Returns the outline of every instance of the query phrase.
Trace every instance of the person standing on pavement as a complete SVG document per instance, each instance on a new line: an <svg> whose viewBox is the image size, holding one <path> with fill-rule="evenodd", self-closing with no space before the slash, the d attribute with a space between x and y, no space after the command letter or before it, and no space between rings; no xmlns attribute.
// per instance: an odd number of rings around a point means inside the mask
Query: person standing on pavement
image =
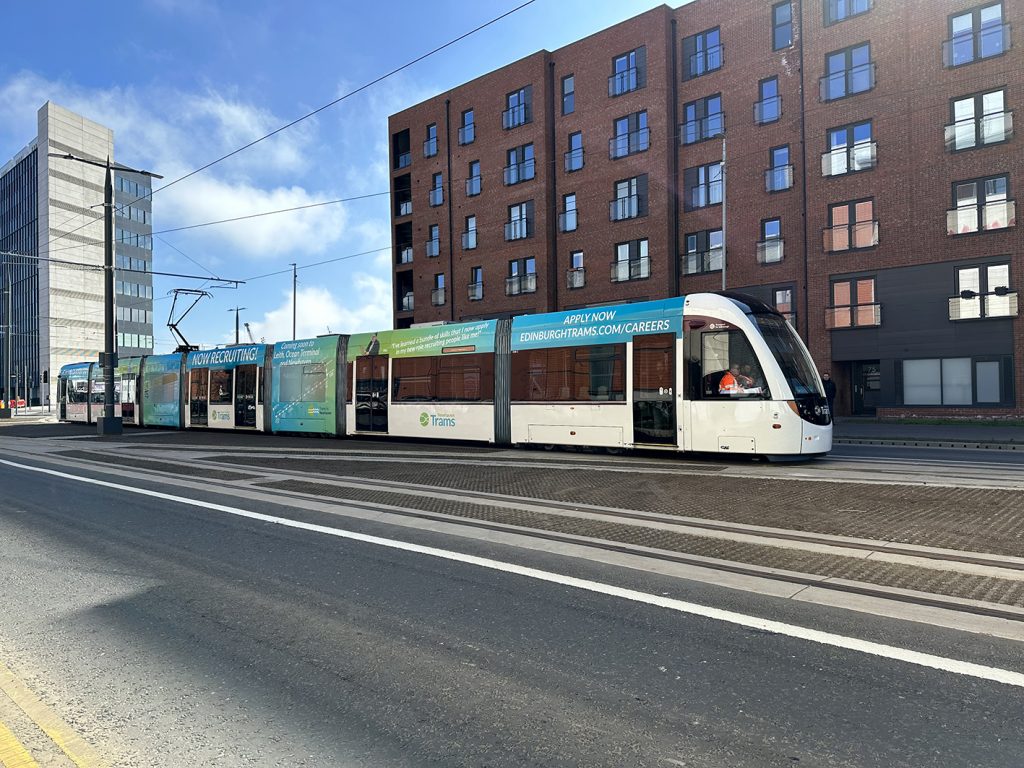
<svg viewBox="0 0 1024 768"><path fill-rule="evenodd" d="M824 390L830 414L834 419L835 414L834 407L834 403L837 392L837 388L835 382L831 379L830 372L826 371L822 375Z"/></svg>

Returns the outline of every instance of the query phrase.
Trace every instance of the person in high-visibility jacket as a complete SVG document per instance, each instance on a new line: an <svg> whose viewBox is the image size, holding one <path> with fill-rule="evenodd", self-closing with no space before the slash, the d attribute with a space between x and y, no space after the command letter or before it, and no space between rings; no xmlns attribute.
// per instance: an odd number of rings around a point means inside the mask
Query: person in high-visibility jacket
<svg viewBox="0 0 1024 768"><path fill-rule="evenodd" d="M719 394L732 394L739 393L743 391L740 381L740 376L739 365L736 363L732 363L719 382Z"/></svg>

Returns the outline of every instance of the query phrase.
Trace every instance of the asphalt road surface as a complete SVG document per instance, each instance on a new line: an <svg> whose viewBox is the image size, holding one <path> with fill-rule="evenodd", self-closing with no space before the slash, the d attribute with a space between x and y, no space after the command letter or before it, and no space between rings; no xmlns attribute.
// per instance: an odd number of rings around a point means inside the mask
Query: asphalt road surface
<svg viewBox="0 0 1024 768"><path fill-rule="evenodd" d="M156 497L0 466L0 660L65 718L111 765L138 766L902 766L1020 766L1024 750L1022 646L1012 642L783 601L557 556L346 518L330 523L338 528L463 553L798 625L1011 672L1019 683L1000 682L753 628L472 563L304 530ZM289 515L270 503L238 502L236 507L268 515ZM153 482L144 487L180 495L181 490Z"/></svg>

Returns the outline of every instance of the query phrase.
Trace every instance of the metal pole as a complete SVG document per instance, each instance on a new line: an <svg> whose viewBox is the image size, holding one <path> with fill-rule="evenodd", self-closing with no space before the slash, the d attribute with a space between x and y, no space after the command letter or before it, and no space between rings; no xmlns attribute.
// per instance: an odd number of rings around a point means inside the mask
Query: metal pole
<svg viewBox="0 0 1024 768"><path fill-rule="evenodd" d="M6 410L9 417L11 406L10 399L12 374L11 370L12 338L12 312L13 286L10 262L6 265L7 277L6 305L5 346L5 363L4 396Z"/></svg>
<svg viewBox="0 0 1024 768"><path fill-rule="evenodd" d="M235 313L235 343L236 345L240 344L240 337L239 314L241 310L248 309L244 307L237 307L237 306L233 309L227 311Z"/></svg>
<svg viewBox="0 0 1024 768"><path fill-rule="evenodd" d="M722 221L721 225L722 233L722 290L725 291L727 283L726 276L727 259L726 236L726 140L723 134L722 143L722 162L721 173L722 195Z"/></svg>
<svg viewBox="0 0 1024 768"><path fill-rule="evenodd" d="M118 435L123 433L121 418L115 417L114 386L114 376L116 361L114 295L113 189L111 163L108 155L106 164L104 208L105 212L104 226L104 353L102 362L104 387L104 407L103 416L97 420L97 431L99 435Z"/></svg>
<svg viewBox="0 0 1024 768"><path fill-rule="evenodd" d="M292 262L293 282L293 331L292 340L296 340L296 329L297 307L297 271L296 264Z"/></svg>

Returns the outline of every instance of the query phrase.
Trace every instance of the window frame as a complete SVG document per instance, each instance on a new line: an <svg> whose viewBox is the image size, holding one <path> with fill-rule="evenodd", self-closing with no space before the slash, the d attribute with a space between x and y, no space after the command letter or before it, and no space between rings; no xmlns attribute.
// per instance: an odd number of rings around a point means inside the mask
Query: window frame
<svg viewBox="0 0 1024 768"><path fill-rule="evenodd" d="M851 277L834 277L829 279L829 301L828 310L845 309L849 310L849 324L841 325L834 323L828 329L829 331L840 330L852 330L881 327L881 319L877 322L865 323L858 322L859 314L857 310L861 307L880 307L881 304L878 299L878 283L876 275L860 275ZM850 300L850 304L837 304L835 291L836 285L844 284L848 286ZM872 302L859 302L858 283L870 281Z"/></svg>
<svg viewBox="0 0 1024 768"><path fill-rule="evenodd" d="M830 87L828 99L820 99L824 103L831 103L872 91L876 86L873 66L875 62L872 56L871 41L867 40L825 53L824 75L822 79L831 81L832 77L842 72L844 76L843 83L843 94L836 96L832 96ZM869 84L866 88L854 91L850 88L853 70L861 67L866 67L869 75ZM841 54L845 57L843 70L830 71L831 58ZM854 52L865 47L867 51L867 60L862 64L853 64Z"/></svg>
<svg viewBox="0 0 1024 768"><path fill-rule="evenodd" d="M843 249L829 249L825 253L847 253L853 251L866 251L878 246L878 242L867 246L855 246L856 238L855 229L857 225L872 222L877 224L874 196L868 197L828 204L827 209L827 229L833 231L840 227L845 226L847 230L847 237L848 247ZM864 203L871 203L871 218L866 220L860 220L856 218L857 206ZM837 225L832 212L841 208L846 208L848 212L847 223Z"/></svg>
<svg viewBox="0 0 1024 768"><path fill-rule="evenodd" d="M793 9L791 0L783 0L783 2L778 2L771 7L772 45L773 52L793 47L794 43L794 32ZM786 26L790 27L789 28L788 42L782 45L778 45L778 32ZM781 23L777 17L777 12L784 7L788 7L789 13L789 19Z"/></svg>
<svg viewBox="0 0 1024 768"><path fill-rule="evenodd" d="M832 7L837 4L840 0L822 0L823 10L823 26L828 27L859 16L869 13L873 8L874 4L874 0L863 0L866 6L863 10L850 12L843 16L837 17L831 13ZM851 3L856 2L856 0L847 0Z"/></svg>
<svg viewBox="0 0 1024 768"><path fill-rule="evenodd" d="M573 72L561 78L561 115L566 116L575 112L575 77ZM568 91L566 89L567 83L570 87Z"/></svg>
<svg viewBox="0 0 1024 768"><path fill-rule="evenodd" d="M682 41L682 81L688 81L718 71L724 67L724 45L722 41L721 29L719 25L685 37ZM708 62L711 57L709 53L713 50L717 50L717 65L713 67L708 67ZM703 66L695 69L690 66L694 59L700 55ZM713 34L717 34L717 43L713 46L708 45L708 37ZM686 52L692 48L692 53ZM702 43L702 47L697 44Z"/></svg>
<svg viewBox="0 0 1024 768"><path fill-rule="evenodd" d="M725 118L722 93L719 92L685 103L682 111L684 120L680 138L682 144L686 146L692 145L723 136L725 132ZM687 127L695 123L697 127L695 138L689 139L690 133ZM716 116L719 118L717 131L712 133L711 118ZM709 112L710 102L717 99L718 112ZM688 114L691 107L693 111L693 117L691 120Z"/></svg>

